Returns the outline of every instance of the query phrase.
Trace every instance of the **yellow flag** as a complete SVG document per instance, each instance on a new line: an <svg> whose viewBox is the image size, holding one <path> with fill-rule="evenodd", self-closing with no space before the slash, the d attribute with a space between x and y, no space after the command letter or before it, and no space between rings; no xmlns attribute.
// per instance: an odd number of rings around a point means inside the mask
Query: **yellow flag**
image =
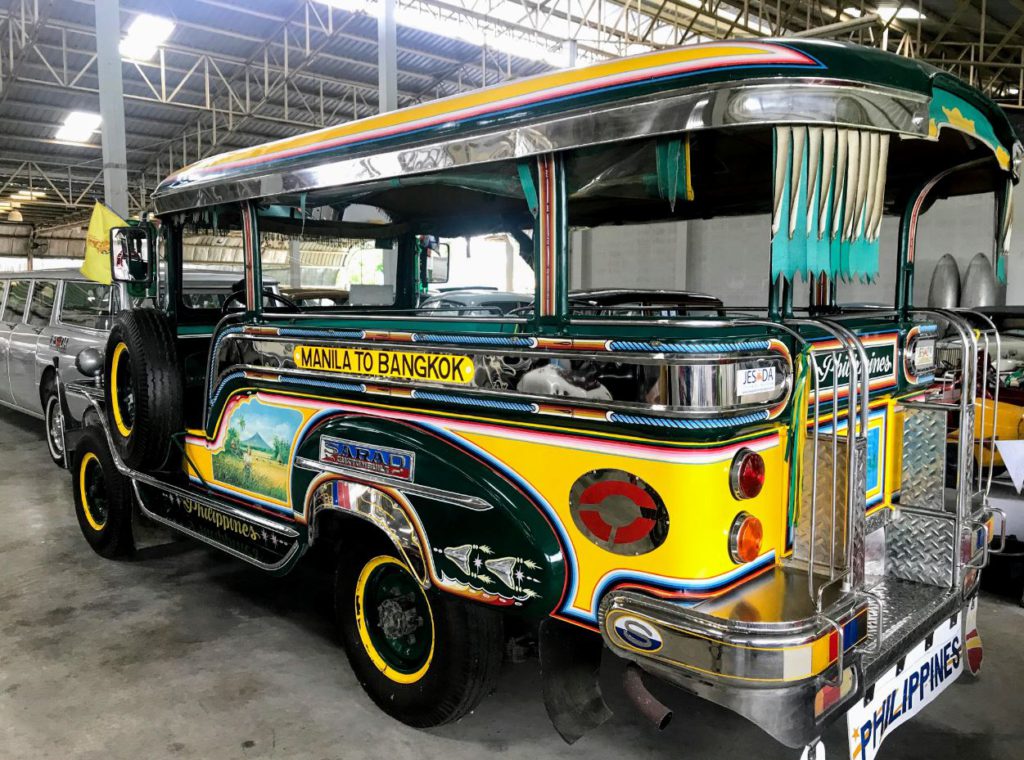
<svg viewBox="0 0 1024 760"><path fill-rule="evenodd" d="M85 277L96 282L107 285L111 284L110 257L110 230L115 227L127 226L126 222L104 204L96 202L91 217L87 233L85 259L80 271Z"/></svg>

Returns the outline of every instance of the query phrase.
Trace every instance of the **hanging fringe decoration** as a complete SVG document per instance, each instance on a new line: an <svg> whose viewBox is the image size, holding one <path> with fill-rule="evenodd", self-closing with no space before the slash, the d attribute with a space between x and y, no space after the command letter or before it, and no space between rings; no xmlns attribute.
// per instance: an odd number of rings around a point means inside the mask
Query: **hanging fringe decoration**
<svg viewBox="0 0 1024 760"><path fill-rule="evenodd" d="M686 134L681 138L675 138L659 140L656 145L656 164L659 196L669 202L670 210L674 213L676 200L680 197L690 202L694 197L692 183L690 157L690 136Z"/></svg>
<svg viewBox="0 0 1024 760"><path fill-rule="evenodd" d="M818 127L780 126L774 130L774 183L772 233L772 277L782 275L791 281L800 274L810 279L824 273L829 278L872 280L877 276L879 263L879 239L883 215L889 136L883 133Z"/></svg>
<svg viewBox="0 0 1024 760"><path fill-rule="evenodd" d="M1006 258L1010 251L1014 212L1014 206L1013 202L1014 190L1012 180L1007 179L997 196L997 212L996 271L999 282L1006 283Z"/></svg>

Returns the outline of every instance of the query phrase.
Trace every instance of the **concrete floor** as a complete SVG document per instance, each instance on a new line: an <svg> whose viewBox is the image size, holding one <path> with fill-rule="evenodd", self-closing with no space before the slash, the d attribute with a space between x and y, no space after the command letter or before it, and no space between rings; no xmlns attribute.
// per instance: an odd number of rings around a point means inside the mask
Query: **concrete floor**
<svg viewBox="0 0 1024 760"><path fill-rule="evenodd" d="M125 562L104 561L89 550L74 519L69 476L50 464L38 421L0 410L0 759L302 758L325 760L363 758L473 760L492 754L532 760L551 757L620 760L624 758L797 758L799 753L779 746L738 716L671 689L655 689L675 710L675 721L660 735L641 722L617 689L622 664L608 656L604 667L605 691L617 717L570 748L563 744L548 722L539 696L537 663L506 666L496 691L475 713L455 725L429 731L411 730L381 714L361 692L335 639L329 617L326 585L308 570L279 580L189 541L148 551L148 556ZM948 758L1024 758L1024 646L1024 610L1007 600L985 598L979 617L986 650L986 670L978 681L965 677L946 691L928 710L887 739L881 757L932 760ZM844 758L842 723L827 738L830 758Z"/></svg>

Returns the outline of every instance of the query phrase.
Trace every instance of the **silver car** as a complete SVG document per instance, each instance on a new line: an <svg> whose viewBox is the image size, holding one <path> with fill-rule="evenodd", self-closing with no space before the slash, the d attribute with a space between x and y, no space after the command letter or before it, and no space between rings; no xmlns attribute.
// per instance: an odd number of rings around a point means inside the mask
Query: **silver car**
<svg viewBox="0 0 1024 760"><path fill-rule="evenodd" d="M139 299L129 298L123 284L103 285L87 279L76 269L56 269L27 272L0 273L0 404L45 420L49 453L55 462L62 465L64 458L54 372L54 357L58 358L65 381L83 378L75 367L75 357L85 348L104 349L113 318L122 308L147 305ZM231 308L239 274L231 271L185 270L183 296L190 305L211 308ZM265 281L269 289L276 290L277 282ZM76 418L86 409L71 409Z"/></svg>
<svg viewBox="0 0 1024 760"><path fill-rule="evenodd" d="M115 313L126 306L123 286L107 286L88 280L76 269L0 273L0 404L45 419L50 456L58 463L63 463L64 454L60 436L53 359L59 356L61 367L68 377L81 377L74 369L74 358L80 350L90 347L103 348Z"/></svg>

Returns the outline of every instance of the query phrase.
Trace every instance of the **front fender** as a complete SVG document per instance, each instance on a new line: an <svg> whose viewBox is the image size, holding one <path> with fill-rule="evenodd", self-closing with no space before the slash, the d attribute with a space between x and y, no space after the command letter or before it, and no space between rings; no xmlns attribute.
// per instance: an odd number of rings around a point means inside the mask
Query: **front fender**
<svg viewBox="0 0 1024 760"><path fill-rule="evenodd" d="M554 611L562 601L566 586L565 552L553 525L526 485L508 467L494 461L456 435L430 423L389 419L355 413L340 413L321 422L300 441L295 453L299 459L325 463L323 469L293 467L292 494L305 494L306 517L316 520L309 510L314 498L337 499L329 490L314 494L318 489L329 489L332 480L363 480L369 484L384 482L401 495L404 509L411 509L410 521L421 526L424 558L432 582L443 590L498 607L513 608L530 616L542 617ZM410 472L391 470L391 476L380 477L383 460L404 451L411 455ZM322 457L321 444L326 438L330 451ZM461 501L451 496L476 497ZM335 503L332 508L344 509L346 505Z"/></svg>

